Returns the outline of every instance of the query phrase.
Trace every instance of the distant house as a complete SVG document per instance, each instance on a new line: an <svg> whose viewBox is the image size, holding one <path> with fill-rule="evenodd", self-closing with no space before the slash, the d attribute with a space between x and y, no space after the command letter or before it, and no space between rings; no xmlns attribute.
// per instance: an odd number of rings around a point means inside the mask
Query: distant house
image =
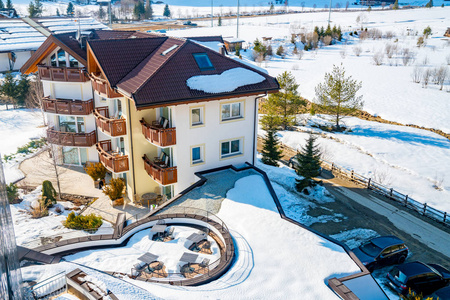
<svg viewBox="0 0 450 300"><path fill-rule="evenodd" d="M5 19L18 18L18 17L17 13L15 9L2 8L1 10L0 8L0 19Z"/></svg>
<svg viewBox="0 0 450 300"><path fill-rule="evenodd" d="M232 165L241 167L247 162L254 163L256 155L257 110L259 98L280 89L275 78L212 49L202 43L218 44L221 40L213 37L205 38L176 38L140 32L120 31L93 31L90 35L79 36L74 32L51 35L20 70L27 74L37 72L43 83L45 97L43 101L49 124L47 138L49 142L58 146L59 163L69 165L81 165L91 161L103 163L114 178L123 178L126 182L126 195L134 203L147 193L157 193L170 199L197 181L196 172Z"/></svg>
<svg viewBox="0 0 450 300"><path fill-rule="evenodd" d="M240 49L242 49L242 43L246 42L245 41L245 40L234 38L224 38L224 43L228 52L232 52L236 51L236 46L239 46Z"/></svg>
<svg viewBox="0 0 450 300"><path fill-rule="evenodd" d="M79 27L81 30L104 29L108 29L106 26L91 18L73 18L51 17L35 19L23 18L24 19L14 18L2 18L3 14L1 12L10 10L2 9L0 12L0 72L13 71L19 70L23 65L47 38L53 33L57 33L77 30Z"/></svg>
<svg viewBox="0 0 450 300"><path fill-rule="evenodd" d="M450 27L448 27L444 35L444 36L449 37L450 37Z"/></svg>

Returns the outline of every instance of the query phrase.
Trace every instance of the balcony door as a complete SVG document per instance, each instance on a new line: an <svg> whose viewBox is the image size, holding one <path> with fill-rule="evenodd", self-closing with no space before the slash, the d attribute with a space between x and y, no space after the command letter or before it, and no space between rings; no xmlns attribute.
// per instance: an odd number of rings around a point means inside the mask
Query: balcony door
<svg viewBox="0 0 450 300"><path fill-rule="evenodd" d="M71 147L62 147L63 161L64 165L76 165L78 166L87 162L88 158L87 149L83 148Z"/></svg>
<svg viewBox="0 0 450 300"><path fill-rule="evenodd" d="M85 126L84 119L83 117L65 116L58 116L59 131L63 132L78 133L85 133Z"/></svg>
<svg viewBox="0 0 450 300"><path fill-rule="evenodd" d="M159 109L159 115L165 118L165 119L169 120L169 128L172 127L171 113L171 109L168 107L162 107L160 108Z"/></svg>
<svg viewBox="0 0 450 300"><path fill-rule="evenodd" d="M159 153L160 155L161 153L162 152L166 154L168 157L169 155L169 167L173 167L173 149L171 147L167 147L165 148L161 148L161 152Z"/></svg>

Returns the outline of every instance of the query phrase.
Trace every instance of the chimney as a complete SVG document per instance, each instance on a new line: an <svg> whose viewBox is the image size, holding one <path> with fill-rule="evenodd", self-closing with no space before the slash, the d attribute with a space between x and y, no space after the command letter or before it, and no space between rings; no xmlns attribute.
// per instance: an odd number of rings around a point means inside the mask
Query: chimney
<svg viewBox="0 0 450 300"><path fill-rule="evenodd" d="M226 53L225 45L224 47L223 45L220 49L220 54L225 55Z"/></svg>

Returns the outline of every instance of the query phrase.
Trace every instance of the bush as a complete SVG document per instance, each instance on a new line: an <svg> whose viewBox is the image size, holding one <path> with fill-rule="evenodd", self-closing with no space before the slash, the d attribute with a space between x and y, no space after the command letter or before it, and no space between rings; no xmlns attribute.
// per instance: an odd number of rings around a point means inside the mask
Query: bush
<svg viewBox="0 0 450 300"><path fill-rule="evenodd" d="M432 31L430 27L431 26L428 26L424 29L423 34L425 37L426 38L428 38L429 35L432 35Z"/></svg>
<svg viewBox="0 0 450 300"><path fill-rule="evenodd" d="M88 216L77 215L73 212L71 212L63 223L63 225L67 228L79 230L94 229L98 229L102 224L102 219L94 214L86 215Z"/></svg>
<svg viewBox="0 0 450 300"><path fill-rule="evenodd" d="M50 207L54 204L56 204L56 198L57 194L51 182L47 180L45 180L42 185L42 197L44 204L46 208Z"/></svg>
<svg viewBox="0 0 450 300"><path fill-rule="evenodd" d="M116 200L122 197L124 188L125 188L125 183L123 179L119 178L112 178L108 186L103 187L103 193L109 197L112 201Z"/></svg>
<svg viewBox="0 0 450 300"><path fill-rule="evenodd" d="M280 45L277 50L276 53L278 56L283 56L284 54L284 48Z"/></svg>
<svg viewBox="0 0 450 300"><path fill-rule="evenodd" d="M40 139L31 141L25 145L21 147L18 147L17 152L18 153L26 154L31 153L32 148L33 149L37 149L41 147L45 144L45 139L43 138Z"/></svg>
<svg viewBox="0 0 450 300"><path fill-rule="evenodd" d="M39 218L44 217L49 215L47 207L44 202L45 202L44 200L40 199L39 201L39 205L35 207L31 207L31 211L30 211L32 218L36 219Z"/></svg>
<svg viewBox="0 0 450 300"><path fill-rule="evenodd" d="M104 179L106 175L107 171L107 170L102 163L98 162L98 163L88 163L84 169L89 176L95 181Z"/></svg>
<svg viewBox="0 0 450 300"><path fill-rule="evenodd" d="M9 203L16 203L16 202L18 199L18 188L16 184L10 183L11 184L7 185L6 184L7 196Z"/></svg>

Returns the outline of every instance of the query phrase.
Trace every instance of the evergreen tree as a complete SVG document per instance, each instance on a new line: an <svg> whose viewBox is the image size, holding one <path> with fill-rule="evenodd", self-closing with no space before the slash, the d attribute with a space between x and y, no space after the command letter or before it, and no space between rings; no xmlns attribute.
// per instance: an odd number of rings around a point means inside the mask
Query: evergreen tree
<svg viewBox="0 0 450 300"><path fill-rule="evenodd" d="M324 33L324 36L332 36L332 33L331 26L328 24L327 28Z"/></svg>
<svg viewBox="0 0 450 300"><path fill-rule="evenodd" d="M172 16L171 15L171 14L168 4L166 4L164 8L163 15L163 16L168 17Z"/></svg>
<svg viewBox="0 0 450 300"><path fill-rule="evenodd" d="M143 2L139 1L135 4L135 6L133 12L135 19L140 20L145 16L145 8Z"/></svg>
<svg viewBox="0 0 450 300"><path fill-rule="evenodd" d="M28 8L29 17L32 18L41 16L43 10L43 6L40 1L41 0L35 0L35 2L30 1Z"/></svg>
<svg viewBox="0 0 450 300"><path fill-rule="evenodd" d="M429 0L429 1L426 5L427 8L429 8L433 7L433 0Z"/></svg>
<svg viewBox="0 0 450 300"><path fill-rule="evenodd" d="M66 10L66 14L70 16L74 15L74 6L71 1L70 3L69 1L69 3Z"/></svg>
<svg viewBox="0 0 450 300"><path fill-rule="evenodd" d="M221 16L219 16L218 21L218 26L222 26L222 20Z"/></svg>
<svg viewBox="0 0 450 300"><path fill-rule="evenodd" d="M0 87L0 94L1 94L6 97L6 99L3 103L6 104L7 111L8 109L8 104L13 104L15 99L17 95L17 91L16 87L17 85L17 81L14 77L11 72L7 72L4 77L3 82Z"/></svg>
<svg viewBox="0 0 450 300"><path fill-rule="evenodd" d="M279 117L279 121L278 125L282 127L285 131L289 126L295 125L295 114L297 114L301 106L305 105L305 101L301 99L301 98L297 90L300 85L296 83L295 78L290 72L285 71L281 74L277 76L277 81L279 82L281 90L278 92L270 95L267 102L268 106L273 108L276 112Z"/></svg>
<svg viewBox="0 0 450 300"><path fill-rule="evenodd" d="M274 9L274 5L275 4L271 3L270 7L269 11L270 9L270 14L273 14L275 7Z"/></svg>
<svg viewBox="0 0 450 300"><path fill-rule="evenodd" d="M99 10L98 15L100 20L101 18L101 20L105 18L105 10L104 10L102 5L99 5Z"/></svg>
<svg viewBox="0 0 450 300"><path fill-rule="evenodd" d="M0 9L4 9L5 8L4 4L2 0L0 0Z"/></svg>
<svg viewBox="0 0 450 300"><path fill-rule="evenodd" d="M147 0L145 8L145 19L152 19L153 17L153 10L151 4L151 0Z"/></svg>
<svg viewBox="0 0 450 300"><path fill-rule="evenodd" d="M328 113L335 116L336 124L336 129L340 131L340 126L339 122L343 116L349 115L362 108L363 106L362 96L356 96L356 94L362 86L362 83L352 79L352 76L345 78L345 71L341 63L341 68L334 65L332 73L326 73L324 79L324 83L319 84L315 89L316 96L323 110Z"/></svg>
<svg viewBox="0 0 450 300"><path fill-rule="evenodd" d="M282 45L280 45L277 50L276 54L279 56L283 56L284 54L284 47L283 49Z"/></svg>
<svg viewBox="0 0 450 300"><path fill-rule="evenodd" d="M395 2L393 6L394 11L395 10L399 9L399 7L398 0L395 0Z"/></svg>
<svg viewBox="0 0 450 300"><path fill-rule="evenodd" d="M341 41L342 37L342 33L341 28L342 27L338 26L337 31L337 37L338 41Z"/></svg>
<svg viewBox="0 0 450 300"><path fill-rule="evenodd" d="M31 0L28 7L28 9L29 17L31 18L35 17L35 7L33 2Z"/></svg>
<svg viewBox="0 0 450 300"><path fill-rule="evenodd" d="M6 8L9 9L13 9L14 8L11 0L7 0L6 3Z"/></svg>
<svg viewBox="0 0 450 300"><path fill-rule="evenodd" d="M56 10L56 15L59 16L60 16L60 13L58 7Z"/></svg>
<svg viewBox="0 0 450 300"><path fill-rule="evenodd" d="M296 168L296 173L305 178L301 180L297 179L296 182L296 186L298 191L302 191L305 187L311 185L311 179L320 175L320 160L321 154L316 143L316 138L311 133L308 139L307 138L306 144L296 156L296 158L298 165Z"/></svg>
<svg viewBox="0 0 450 300"><path fill-rule="evenodd" d="M276 134L279 127L280 122L280 118L276 111L276 107L270 105L268 101L264 103L263 107L266 111L266 114L261 118L261 122L262 128L266 131L266 135L263 140L263 148L261 152L262 154L262 161L264 164L276 166L278 165L278 161L282 158L282 152L279 147L279 140Z"/></svg>
<svg viewBox="0 0 450 300"><path fill-rule="evenodd" d="M19 106L21 107L25 106L26 99L29 95L30 89L30 81L27 74L21 74L21 77L16 86L16 95L14 103L15 107Z"/></svg>
<svg viewBox="0 0 450 300"><path fill-rule="evenodd" d="M51 206L57 202L56 199L57 193L53 186L51 182L47 180L45 180L42 185L42 199L44 203L44 206L47 208Z"/></svg>

